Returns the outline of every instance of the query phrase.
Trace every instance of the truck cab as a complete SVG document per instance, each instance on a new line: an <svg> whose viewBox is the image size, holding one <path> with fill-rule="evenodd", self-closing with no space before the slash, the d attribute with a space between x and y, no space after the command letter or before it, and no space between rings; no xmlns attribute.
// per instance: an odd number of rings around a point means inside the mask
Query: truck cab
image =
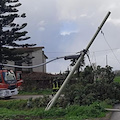
<svg viewBox="0 0 120 120"><path fill-rule="evenodd" d="M23 81L20 76L21 76L21 73L20 72L16 72L16 76L15 73L14 74L13 70L0 70L0 97L3 98L8 98L14 95L17 95L18 93L18 89L21 85L23 82Z"/></svg>

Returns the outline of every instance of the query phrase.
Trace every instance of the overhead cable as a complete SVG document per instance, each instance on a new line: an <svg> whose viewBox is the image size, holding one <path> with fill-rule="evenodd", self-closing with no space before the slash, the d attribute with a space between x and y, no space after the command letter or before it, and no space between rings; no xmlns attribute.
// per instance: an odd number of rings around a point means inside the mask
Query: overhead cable
<svg viewBox="0 0 120 120"><path fill-rule="evenodd" d="M120 64L120 62L117 57L113 51L113 50L107 40L105 36L105 34L101 29L101 34L102 34L105 41L112 52L117 62Z"/></svg>

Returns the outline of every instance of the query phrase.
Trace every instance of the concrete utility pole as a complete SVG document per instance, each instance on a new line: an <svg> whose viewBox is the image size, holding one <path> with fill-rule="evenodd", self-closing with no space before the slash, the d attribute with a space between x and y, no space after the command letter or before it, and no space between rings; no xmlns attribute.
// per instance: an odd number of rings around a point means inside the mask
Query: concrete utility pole
<svg viewBox="0 0 120 120"><path fill-rule="evenodd" d="M108 66L108 56L106 54L106 66Z"/></svg>
<svg viewBox="0 0 120 120"><path fill-rule="evenodd" d="M51 108L56 102L62 92L65 88L67 84L71 78L75 71L78 67L80 63L83 59L85 55L88 51L90 47L94 41L96 37L100 31L106 21L109 16L111 12L108 12L104 19L98 28L98 29L91 40L87 46L85 50L82 51L81 55L77 61L74 67L73 68L73 69L69 74L67 77L59 90L48 104L46 108L44 109L47 110L51 109Z"/></svg>

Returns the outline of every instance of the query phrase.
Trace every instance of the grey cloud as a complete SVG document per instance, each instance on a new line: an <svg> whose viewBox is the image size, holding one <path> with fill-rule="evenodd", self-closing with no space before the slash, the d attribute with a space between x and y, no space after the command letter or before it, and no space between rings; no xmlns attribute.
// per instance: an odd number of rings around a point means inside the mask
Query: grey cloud
<svg viewBox="0 0 120 120"><path fill-rule="evenodd" d="M105 34L107 40L112 48L119 48L120 38L120 33L119 35L120 27L120 9L120 2L117 0L103 0L105 1L97 0L64 0L21 0L19 1L23 4L20 8L20 13L24 12L27 14L27 18L25 20L28 24L27 29L29 33L29 36L31 36L31 40L28 40L32 43L37 43L37 46L45 46L45 52L49 59L50 58L61 56L78 51L84 49L94 34L98 27L101 22L107 13L109 11L113 12L112 13L109 19L105 24L102 29ZM104 39L100 32L95 41L90 49L90 51L98 51L108 49L110 49L104 40ZM64 71L67 69L68 65L69 64L64 61L58 61L60 62L55 62L54 68L51 68L51 65L48 65L48 72L59 72L60 70ZM76 24L77 28L72 31L73 30L68 30L68 31L62 28L63 26L63 22L64 24L68 21L70 21ZM109 63L115 68L113 69L117 69L117 64L115 59L113 55L109 54ZM96 60L98 57L97 64L104 65L106 65L101 63L102 56L104 59L104 56L109 53L102 52L104 53L102 54L104 55L96 53ZM116 53L118 58L120 58L118 52L114 52ZM59 34L61 33L62 35ZM54 53L49 53L52 52Z"/></svg>

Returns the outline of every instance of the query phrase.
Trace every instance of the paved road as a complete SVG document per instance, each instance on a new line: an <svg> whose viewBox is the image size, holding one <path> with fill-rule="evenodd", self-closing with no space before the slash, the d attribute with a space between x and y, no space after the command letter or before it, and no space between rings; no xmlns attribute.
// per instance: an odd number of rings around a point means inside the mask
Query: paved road
<svg viewBox="0 0 120 120"><path fill-rule="evenodd" d="M110 120L120 120L120 112L113 112L111 117ZM113 108L117 109L120 109L120 103L119 105L117 105Z"/></svg>
<svg viewBox="0 0 120 120"><path fill-rule="evenodd" d="M15 95L17 96L12 96L11 99L21 99L25 100L31 98L35 99L36 98L43 97L43 95Z"/></svg>

